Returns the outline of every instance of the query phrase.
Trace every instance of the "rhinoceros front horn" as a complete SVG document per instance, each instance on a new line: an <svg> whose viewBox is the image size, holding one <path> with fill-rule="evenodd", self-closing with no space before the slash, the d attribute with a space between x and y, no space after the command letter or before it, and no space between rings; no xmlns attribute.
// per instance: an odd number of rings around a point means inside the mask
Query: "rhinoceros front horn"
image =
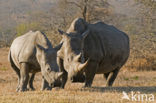
<svg viewBox="0 0 156 103"><path fill-rule="evenodd" d="M77 55L74 59L76 62L80 62L79 61L81 57L81 53Z"/></svg>
<svg viewBox="0 0 156 103"><path fill-rule="evenodd" d="M57 77L56 75L57 79L58 79L62 77L63 73L64 72L62 72L56 73Z"/></svg>
<svg viewBox="0 0 156 103"><path fill-rule="evenodd" d="M89 60L89 59L84 63L79 63L76 71L78 72L81 71L87 67Z"/></svg>

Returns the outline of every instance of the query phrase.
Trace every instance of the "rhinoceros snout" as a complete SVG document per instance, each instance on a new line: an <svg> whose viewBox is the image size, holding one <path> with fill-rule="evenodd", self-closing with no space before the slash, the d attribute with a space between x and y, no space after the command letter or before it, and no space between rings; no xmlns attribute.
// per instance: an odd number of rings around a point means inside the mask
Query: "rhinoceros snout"
<svg viewBox="0 0 156 103"><path fill-rule="evenodd" d="M71 82L74 83L74 82L78 82L82 83L85 82L85 76L83 75L79 76L75 76L71 78Z"/></svg>

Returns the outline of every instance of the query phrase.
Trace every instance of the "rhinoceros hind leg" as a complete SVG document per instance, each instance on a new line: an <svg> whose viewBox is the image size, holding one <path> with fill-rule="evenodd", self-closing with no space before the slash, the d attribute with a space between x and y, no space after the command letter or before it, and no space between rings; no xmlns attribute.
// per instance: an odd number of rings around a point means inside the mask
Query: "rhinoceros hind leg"
<svg viewBox="0 0 156 103"><path fill-rule="evenodd" d="M34 85L33 87L34 76L35 78L35 73L33 73L30 78L29 81L28 87L30 91L31 89L32 91L35 90Z"/></svg>
<svg viewBox="0 0 156 103"><path fill-rule="evenodd" d="M18 84L16 88L16 92L18 92L20 88L20 75L18 75ZM20 74L20 73L19 72L19 74Z"/></svg>
<svg viewBox="0 0 156 103"><path fill-rule="evenodd" d="M19 90L20 92L25 91L27 90L27 86L29 79L29 75L28 64L26 63L21 63L20 76L21 74L20 85L20 89Z"/></svg>
<svg viewBox="0 0 156 103"><path fill-rule="evenodd" d="M12 66L12 67L15 71L18 77L18 83L16 89L17 93L19 91L20 87L20 71L16 66Z"/></svg>
<svg viewBox="0 0 156 103"><path fill-rule="evenodd" d="M96 71L98 67L97 63L98 64L99 63L92 61L91 60L87 67L85 71L86 78L85 81L85 86L83 87L91 87L94 77L96 73Z"/></svg>
<svg viewBox="0 0 156 103"><path fill-rule="evenodd" d="M119 71L119 68L115 69L114 71L110 72L107 78L106 84L107 88L108 86L112 86L113 83L116 78Z"/></svg>
<svg viewBox="0 0 156 103"><path fill-rule="evenodd" d="M16 89L17 93L19 91L20 85L20 70L14 63L11 56L11 51L10 54L10 58L9 58L12 69L15 71L18 77L18 83Z"/></svg>

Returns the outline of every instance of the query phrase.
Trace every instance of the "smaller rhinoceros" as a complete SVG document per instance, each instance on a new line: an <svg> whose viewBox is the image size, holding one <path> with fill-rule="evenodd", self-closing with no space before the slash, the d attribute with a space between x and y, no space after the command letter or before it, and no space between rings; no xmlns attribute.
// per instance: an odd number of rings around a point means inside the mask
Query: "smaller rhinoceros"
<svg viewBox="0 0 156 103"><path fill-rule="evenodd" d="M28 88L34 90L33 83L33 82L35 74L36 73L41 71L43 80L42 87L41 89L43 90L48 89L50 88L51 90L52 85L55 85L55 82L59 80L59 79L62 75L62 72L59 72L59 69L56 60L57 54L57 50L62 46L60 45L55 48L53 48L50 42L44 33L42 33L39 31L33 32L31 31L21 36L16 38L13 42L10 48L9 55L9 60L11 64L11 66L18 76L18 84L16 92L17 91L23 91L27 90L27 85L30 87ZM29 73L32 73L31 77L29 79Z"/></svg>

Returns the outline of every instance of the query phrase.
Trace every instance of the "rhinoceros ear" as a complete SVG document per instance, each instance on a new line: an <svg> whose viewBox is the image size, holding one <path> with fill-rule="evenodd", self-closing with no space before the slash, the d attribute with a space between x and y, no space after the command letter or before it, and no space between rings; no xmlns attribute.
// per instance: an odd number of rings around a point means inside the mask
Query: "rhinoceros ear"
<svg viewBox="0 0 156 103"><path fill-rule="evenodd" d="M85 31L82 35L83 39L85 39L89 33L91 31L89 29Z"/></svg>
<svg viewBox="0 0 156 103"><path fill-rule="evenodd" d="M58 30L58 31L61 35L65 34L65 32L59 29Z"/></svg>
<svg viewBox="0 0 156 103"><path fill-rule="evenodd" d="M58 32L62 35L64 35L68 36L68 33L65 32L59 29L58 28Z"/></svg>
<svg viewBox="0 0 156 103"><path fill-rule="evenodd" d="M60 50L61 46L62 48L63 43L64 42L61 43L54 48L56 51Z"/></svg>
<svg viewBox="0 0 156 103"><path fill-rule="evenodd" d="M38 52L39 51L41 53L46 51L45 48L40 45L37 44L36 47Z"/></svg>

